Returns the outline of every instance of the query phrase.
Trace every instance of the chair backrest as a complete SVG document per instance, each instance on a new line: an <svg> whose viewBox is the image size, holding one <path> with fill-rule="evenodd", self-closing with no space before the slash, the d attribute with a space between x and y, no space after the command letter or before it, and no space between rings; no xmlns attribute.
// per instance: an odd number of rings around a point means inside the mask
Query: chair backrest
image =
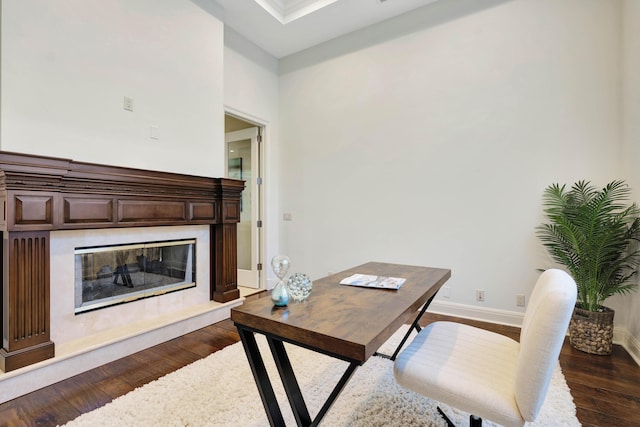
<svg viewBox="0 0 640 427"><path fill-rule="evenodd" d="M520 352L518 357L515 390L515 396L517 404L523 418L527 421L533 421L537 416L545 398L552 375L557 365L559 356L567 331L569 322L575 306L577 294L577 288L575 282L566 272L556 269L550 269L541 274L532 292L527 310L525 314L520 336Z"/></svg>

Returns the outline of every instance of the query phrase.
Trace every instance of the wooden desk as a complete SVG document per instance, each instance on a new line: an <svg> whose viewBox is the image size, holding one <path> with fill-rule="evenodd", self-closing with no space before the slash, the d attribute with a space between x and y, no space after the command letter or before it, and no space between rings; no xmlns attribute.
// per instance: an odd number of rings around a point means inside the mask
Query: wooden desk
<svg viewBox="0 0 640 427"><path fill-rule="evenodd" d="M311 295L305 303L291 303L286 307L275 308L269 298L261 298L231 309L231 318L238 330L271 425L284 426L284 421L253 333L265 334L274 358L298 426L317 425L335 400L357 367L363 364L403 324L411 320L421 308L420 317L439 289L451 275L450 269L443 269L372 262L314 281ZM315 419L311 420L283 344L289 342L349 362L349 366ZM404 284L398 291L340 285L340 280L355 273L359 273L407 278ZM417 317L411 326L419 329Z"/></svg>

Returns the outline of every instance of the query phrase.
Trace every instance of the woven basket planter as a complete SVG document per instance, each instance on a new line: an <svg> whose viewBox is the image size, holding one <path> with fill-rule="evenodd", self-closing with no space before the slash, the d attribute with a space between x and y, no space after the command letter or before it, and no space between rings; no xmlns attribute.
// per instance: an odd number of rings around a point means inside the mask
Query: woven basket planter
<svg viewBox="0 0 640 427"><path fill-rule="evenodd" d="M613 322L615 311L606 307L600 312L594 312L575 307L569 326L570 343L573 347L584 352L600 355L610 355L612 350L613 328Z"/></svg>

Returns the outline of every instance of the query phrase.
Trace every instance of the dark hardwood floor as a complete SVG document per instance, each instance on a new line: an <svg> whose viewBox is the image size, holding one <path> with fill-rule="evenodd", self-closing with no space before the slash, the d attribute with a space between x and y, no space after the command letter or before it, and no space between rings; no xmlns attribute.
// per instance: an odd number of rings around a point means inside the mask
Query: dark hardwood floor
<svg viewBox="0 0 640 427"><path fill-rule="evenodd" d="M0 426L54 426L66 423L80 415L102 406L117 397L238 341L239 337L231 320L226 320L97 368L0 405ZM565 343L560 358L562 368L576 405L579 420L585 426L640 426L640 368L622 347L616 345L611 356L594 356L575 350ZM516 339L520 330L516 328L426 313L422 323L426 324L435 320L455 320L498 332Z"/></svg>

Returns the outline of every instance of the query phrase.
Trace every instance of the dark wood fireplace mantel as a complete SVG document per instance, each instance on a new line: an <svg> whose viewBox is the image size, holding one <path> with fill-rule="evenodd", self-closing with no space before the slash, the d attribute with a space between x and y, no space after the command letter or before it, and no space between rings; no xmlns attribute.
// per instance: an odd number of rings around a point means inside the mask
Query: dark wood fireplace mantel
<svg viewBox="0 0 640 427"><path fill-rule="evenodd" d="M237 224L240 219L240 198L245 182L223 178L212 178L77 162L72 160L4 152L0 151L0 200L4 208L0 223L3 238L2 251L2 277L1 314L3 343L0 352L0 369L7 372L54 356L54 344L50 339L50 322L49 233L54 230L60 230L209 224L210 228L211 300L226 302L240 297L237 287Z"/></svg>

